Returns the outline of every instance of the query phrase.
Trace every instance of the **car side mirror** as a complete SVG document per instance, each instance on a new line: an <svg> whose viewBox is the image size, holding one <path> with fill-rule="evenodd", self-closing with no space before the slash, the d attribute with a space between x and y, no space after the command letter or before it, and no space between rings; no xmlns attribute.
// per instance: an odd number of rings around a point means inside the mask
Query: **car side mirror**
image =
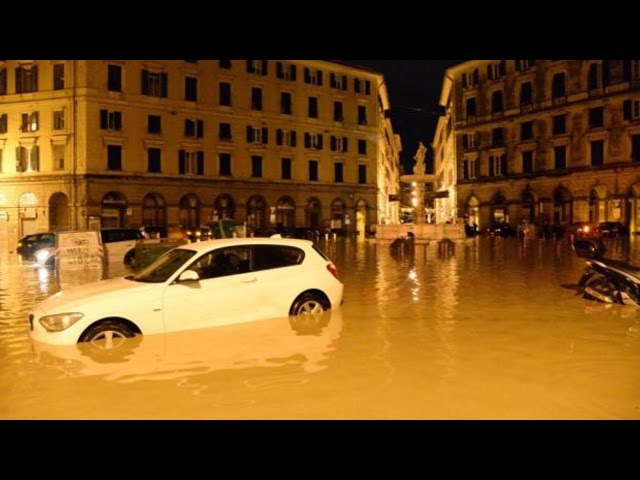
<svg viewBox="0 0 640 480"><path fill-rule="evenodd" d="M178 277L178 282L186 282L199 281L200 278L198 273L196 271L192 270L188 269L190 270L186 270Z"/></svg>

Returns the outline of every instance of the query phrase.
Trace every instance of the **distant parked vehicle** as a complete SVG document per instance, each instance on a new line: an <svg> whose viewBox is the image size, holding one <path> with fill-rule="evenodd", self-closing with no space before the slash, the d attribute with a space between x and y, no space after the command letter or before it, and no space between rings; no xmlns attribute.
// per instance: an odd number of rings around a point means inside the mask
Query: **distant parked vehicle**
<svg viewBox="0 0 640 480"><path fill-rule="evenodd" d="M590 222L577 222L572 224L570 229L570 233L575 239L592 238L602 238L602 233L598 227L594 224Z"/></svg>
<svg viewBox="0 0 640 480"><path fill-rule="evenodd" d="M629 229L625 225L620 222L609 221L607 222L601 222L598 226L601 232L602 236L607 237L629 236Z"/></svg>
<svg viewBox="0 0 640 480"><path fill-rule="evenodd" d="M32 259L37 251L44 248L55 246L55 234L51 232L47 232L45 233L39 233L25 236L20 239L17 245L16 251L25 259Z"/></svg>
<svg viewBox="0 0 640 480"><path fill-rule="evenodd" d="M487 228L486 232L487 236L496 237L504 237L502 238L511 237L517 237L517 231L514 227L509 224L505 222L499 223L495 222Z"/></svg>

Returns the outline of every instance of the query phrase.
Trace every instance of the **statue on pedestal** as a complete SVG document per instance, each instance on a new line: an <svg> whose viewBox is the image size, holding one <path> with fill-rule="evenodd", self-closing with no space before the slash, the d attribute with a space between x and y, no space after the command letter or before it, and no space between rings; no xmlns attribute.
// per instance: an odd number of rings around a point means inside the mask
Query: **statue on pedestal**
<svg viewBox="0 0 640 480"><path fill-rule="evenodd" d="M426 167L424 160L426 155L426 148L420 140L418 149L416 153L413 158L416 162L413 171L414 175L424 175Z"/></svg>

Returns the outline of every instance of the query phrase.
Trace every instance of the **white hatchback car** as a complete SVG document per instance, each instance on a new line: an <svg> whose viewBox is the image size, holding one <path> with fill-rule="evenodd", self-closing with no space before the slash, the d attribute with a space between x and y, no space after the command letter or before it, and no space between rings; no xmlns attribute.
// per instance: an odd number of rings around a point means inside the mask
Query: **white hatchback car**
<svg viewBox="0 0 640 480"><path fill-rule="evenodd" d="M39 342L61 345L87 341L111 343L115 338L131 337L138 333L153 334L230 324L269 318L315 314L342 304L344 287L338 278L336 266L311 241L279 238L241 238L214 240L190 244L170 250L137 274L95 282L59 292L39 303L29 315L30 336Z"/></svg>

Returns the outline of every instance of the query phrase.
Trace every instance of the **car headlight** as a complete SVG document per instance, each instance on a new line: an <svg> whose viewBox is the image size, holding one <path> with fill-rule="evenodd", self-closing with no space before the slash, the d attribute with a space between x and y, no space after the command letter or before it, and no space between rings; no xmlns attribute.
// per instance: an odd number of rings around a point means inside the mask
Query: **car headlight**
<svg viewBox="0 0 640 480"><path fill-rule="evenodd" d="M40 318L39 321L42 326L49 332L58 332L67 329L81 319L84 315L81 313L63 313L61 314L47 315Z"/></svg>
<svg viewBox="0 0 640 480"><path fill-rule="evenodd" d="M51 252L47 249L40 249L42 250L38 250L35 254L36 261L40 264L45 264L46 262L49 258L51 254Z"/></svg>

